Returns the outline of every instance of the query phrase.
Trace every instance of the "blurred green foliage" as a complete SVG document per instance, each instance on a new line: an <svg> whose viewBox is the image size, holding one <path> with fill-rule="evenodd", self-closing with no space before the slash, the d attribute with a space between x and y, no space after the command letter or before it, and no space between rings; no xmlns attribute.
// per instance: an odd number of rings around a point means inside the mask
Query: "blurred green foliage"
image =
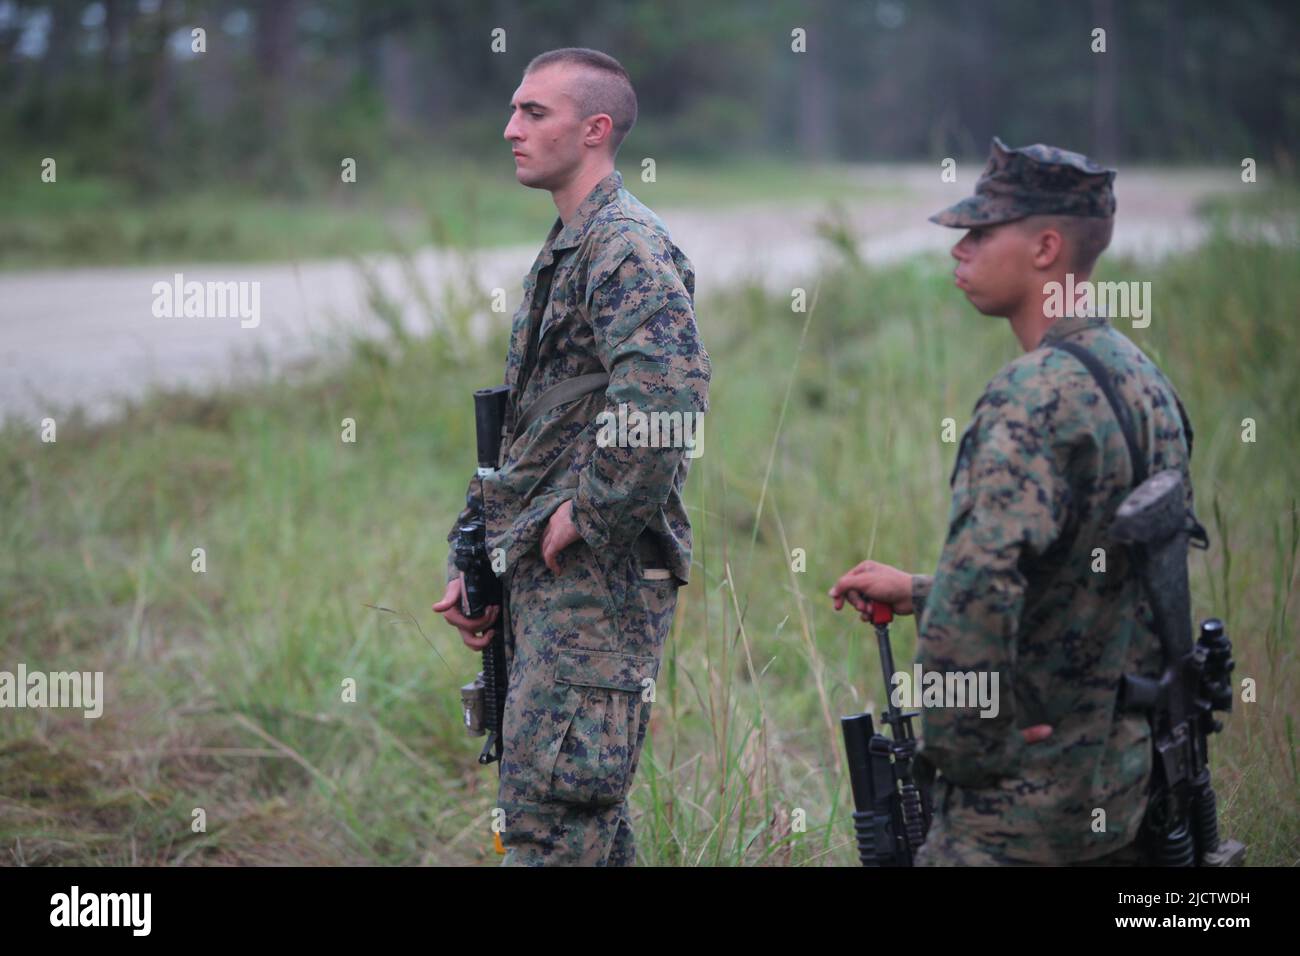
<svg viewBox="0 0 1300 956"><path fill-rule="evenodd" d="M1138 159L1236 163L1244 155L1291 171L1300 137L1300 11L1290 0L1263 0L1232 6L1209 0L1186 0L1175 7L1157 0L1099 0L1059 6L1016 0L972 4L943 0L775 0L769 3L648 0L592 6L572 0L524 0L506 5L422 0L283 0L259 5L230 0L12 0L0 7L0 135L29 176L28 153L51 155L129 188L137 198L235 183L288 198L337 192L339 159L350 155L370 170L403 155L507 156L501 139L510 94L533 55L560 46L594 46L622 60L638 90L641 119L624 146L624 157L695 158L763 154L850 161L982 156L994 133L1011 142L1057 142L1113 163ZM190 29L206 29L206 51L191 52ZM806 31L806 53L792 52L794 30ZM1093 52L1093 30L1106 30L1106 52ZM505 30L506 50L491 50L495 29Z"/></svg>

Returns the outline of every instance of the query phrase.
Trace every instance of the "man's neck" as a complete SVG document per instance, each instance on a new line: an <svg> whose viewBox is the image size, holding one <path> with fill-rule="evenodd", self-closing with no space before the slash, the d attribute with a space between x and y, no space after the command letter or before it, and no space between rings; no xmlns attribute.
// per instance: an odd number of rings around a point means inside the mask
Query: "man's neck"
<svg viewBox="0 0 1300 956"><path fill-rule="evenodd" d="M1056 322L1056 318L1047 314L1045 306L1049 293L1043 290L1052 282L1059 283L1062 289L1067 289L1066 274L1063 272L1059 274L1044 275L1042 282L1008 318L1013 331L1025 352L1036 349L1049 328ZM1075 287L1087 279L1087 275L1076 274L1073 283ZM1065 304L1068 310L1073 307L1073 302Z"/></svg>
<svg viewBox="0 0 1300 956"><path fill-rule="evenodd" d="M551 191L559 215L564 225L568 225L582 202L600 182L614 171L613 162L596 165L576 174L570 182L561 188Z"/></svg>

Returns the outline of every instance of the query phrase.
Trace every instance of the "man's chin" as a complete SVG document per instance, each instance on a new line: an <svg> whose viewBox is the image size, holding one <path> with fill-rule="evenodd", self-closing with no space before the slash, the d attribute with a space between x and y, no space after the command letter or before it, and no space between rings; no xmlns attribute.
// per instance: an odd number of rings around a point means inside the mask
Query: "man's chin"
<svg viewBox="0 0 1300 956"><path fill-rule="evenodd" d="M1008 314L1006 310L973 293L968 290L963 290L968 302L981 314L992 317L1003 317Z"/></svg>
<svg viewBox="0 0 1300 956"><path fill-rule="evenodd" d="M516 172L516 177L518 182L525 187L543 189L547 188L545 178L521 167L517 167Z"/></svg>

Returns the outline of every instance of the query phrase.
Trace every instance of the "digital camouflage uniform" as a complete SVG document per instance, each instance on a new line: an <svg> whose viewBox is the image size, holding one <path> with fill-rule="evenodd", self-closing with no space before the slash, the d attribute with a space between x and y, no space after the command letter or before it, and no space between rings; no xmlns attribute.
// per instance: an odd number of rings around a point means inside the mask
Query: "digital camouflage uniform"
<svg viewBox="0 0 1300 956"><path fill-rule="evenodd" d="M589 193L567 225L557 219L524 284L524 299L514 318L505 378L510 391L500 469L483 483L488 550L505 554L505 609L512 638L498 804L505 812L506 865L632 865L635 853L626 800L648 727L653 686L674 613L677 588L688 581L692 530L681 498L690 462L685 447L598 447L599 412L705 413L711 366L693 318L694 271L657 216L622 187L622 176L614 171ZM538 396L561 381L602 371L609 375L608 386L550 410L515 436L515 423ZM558 577L542 561L540 544L548 519L567 500L573 500L573 521L582 538L560 552Z"/></svg>
<svg viewBox="0 0 1300 956"><path fill-rule="evenodd" d="M919 624L918 659L925 672L998 672L999 713L980 718L978 708L923 708L923 752L942 774L934 790L935 817L918 864L1133 863L1152 768L1150 731L1145 716L1116 713L1121 674L1159 675L1163 660L1151 613L1124 548L1107 531L1117 509L1135 482L1122 430L1096 381L1077 358L1051 345L1070 340L1088 348L1108 369L1120 398L1130 407L1149 473L1176 467L1184 472L1190 510L1190 431L1175 391L1158 368L1103 317L1064 317L1051 326L1040 346L1007 364L988 385L961 440L951 480L952 498L947 537L934 577L914 576L913 589ZM931 218L955 227L996 224L1038 214L1107 216L1114 211L1113 174L1077 154L1040 145L1010 151L997 139L974 196ZM1019 730L1042 723L1053 727L1046 741L1026 745ZM1105 810L1105 832L1093 832L1096 809ZM1097 548L1104 549L1105 571L1093 571Z"/></svg>

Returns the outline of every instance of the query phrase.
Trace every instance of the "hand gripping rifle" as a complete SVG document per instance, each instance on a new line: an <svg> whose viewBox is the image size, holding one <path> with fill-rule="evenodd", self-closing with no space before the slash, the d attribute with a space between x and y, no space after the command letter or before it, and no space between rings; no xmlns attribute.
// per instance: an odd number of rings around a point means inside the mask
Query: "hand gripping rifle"
<svg viewBox="0 0 1300 956"><path fill-rule="evenodd" d="M932 817L929 773L924 775L911 722L920 712L902 712L894 703L890 690L894 669L888 626L894 615L891 606L878 602L867 602L867 613L875 628L885 680L887 707L883 722L891 728L892 739L875 731L870 712L841 718L855 808L853 815L858 852L863 866L912 866L915 853L926 837Z"/></svg>
<svg viewBox="0 0 1300 956"><path fill-rule="evenodd" d="M462 612L467 618L478 618L490 605L502 605L503 588L494 570L486 546L486 528L483 500L483 479L495 473L499 458L508 389L505 385L474 391L477 455L477 486L467 494L467 519L458 526L453 546L453 563L460 573ZM488 736L478 760L481 765L501 759L503 743L502 728L508 682L505 657L505 609L495 625L492 641L482 650L482 669L473 682L460 688L466 729L471 736Z"/></svg>
<svg viewBox="0 0 1300 956"><path fill-rule="evenodd" d="M1128 674L1122 678L1119 702L1123 712L1146 714L1151 724L1154 748L1153 771L1148 809L1139 835L1153 864L1169 866L1229 866L1244 863L1245 847L1236 840L1220 840L1216 800L1208 765L1208 737L1224 727L1213 712L1230 712L1233 698L1231 645L1222 621L1214 617L1201 622L1199 639L1193 647L1187 564L1189 543L1195 541L1202 549L1209 544L1204 530L1187 511L1182 473L1171 468L1154 474L1131 492L1118 509L1111 529L1115 538L1128 545L1152 609L1163 653L1163 673L1157 678Z"/></svg>

